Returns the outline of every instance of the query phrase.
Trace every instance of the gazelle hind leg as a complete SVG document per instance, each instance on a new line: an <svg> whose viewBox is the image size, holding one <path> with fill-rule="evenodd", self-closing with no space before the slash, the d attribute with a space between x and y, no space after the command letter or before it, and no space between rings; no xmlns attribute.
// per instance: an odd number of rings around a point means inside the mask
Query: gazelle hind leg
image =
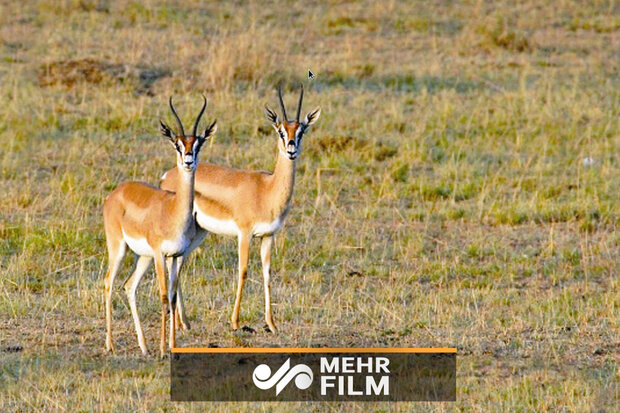
<svg viewBox="0 0 620 413"><path fill-rule="evenodd" d="M112 241L108 241L109 267L104 279L105 289L106 333L106 347L107 351L114 351L115 348L112 339L112 306L111 302L113 282L119 272L126 249L125 241L121 240L114 245Z"/></svg>
<svg viewBox="0 0 620 413"><path fill-rule="evenodd" d="M144 356L147 355L147 349L144 336L139 317L136 304L136 293L139 283L150 266L152 261L151 257L139 256L136 263L135 268L132 274L125 284L125 291L129 302L133 320L140 348Z"/></svg>
<svg viewBox="0 0 620 413"><path fill-rule="evenodd" d="M262 238L261 247L261 255L262 269L264 281L265 307L265 320L269 330L273 333L277 332L277 329L273 321L271 305L270 290L270 260L274 237L272 236L267 236Z"/></svg>
<svg viewBox="0 0 620 413"><path fill-rule="evenodd" d="M233 330L237 330L239 327L239 319L240 307L244 284L247 278L247 269L249 257L249 244L250 238L249 234L240 234L238 241L238 258L239 274L238 283L233 312L231 318L231 322Z"/></svg>

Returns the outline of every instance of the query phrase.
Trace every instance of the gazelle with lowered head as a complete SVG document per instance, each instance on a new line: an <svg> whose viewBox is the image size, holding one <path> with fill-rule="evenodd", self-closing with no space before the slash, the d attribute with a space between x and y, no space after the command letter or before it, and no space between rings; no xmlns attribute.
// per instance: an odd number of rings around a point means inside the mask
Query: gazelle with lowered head
<svg viewBox="0 0 620 413"><path fill-rule="evenodd" d="M165 352L166 314L170 303L170 348L175 347L175 311L178 276L183 255L189 253L189 245L196 235L196 226L193 212L195 171L198 164L198 154L205 141L215 133L217 123L213 122L202 134L196 135L200 119L205 110L207 103L205 97L202 108L197 118L191 135L185 135L182 124L174 108L171 97L169 102L171 110L178 123L180 134L176 134L161 120L161 131L169 140L176 152L176 172L179 178L175 192L168 191L140 182L124 182L108 195L103 205L103 217L109 260L109 268L105 278L106 324L106 349L113 351L111 320L112 319L111 300L113 281L118 273L127 247L135 253L137 259L134 272L125 285L139 343L142 353L146 355L147 350L135 302L135 290L142 276L154 258L161 303L161 325L160 348L162 358ZM170 261L168 280L165 271L165 259Z"/></svg>
<svg viewBox="0 0 620 413"><path fill-rule="evenodd" d="M247 274L250 241L252 237L261 238L261 255L265 300L265 321L271 333L277 331L272 314L270 292L270 257L275 235L282 227L290 208L295 180L296 161L301 151L302 138L308 129L320 116L320 107L310 112L300 121L303 96L303 84L302 86L295 120L290 120L287 115L282 96L281 88L277 88L283 119L266 105L265 110L267 118L271 121L278 136L277 143L278 153L274 173L240 170L222 166L204 163L199 164L196 173L195 196L195 210L197 224L203 229L217 234L235 236L238 240L238 282L231 322L233 329L239 329L239 315L243 289ZM175 192L181 183L179 170L170 170L162 177L161 188ZM196 248L207 233L201 233L195 240L190 248ZM181 321L185 319L181 303L178 308ZM182 292L178 290L178 302L182 303Z"/></svg>

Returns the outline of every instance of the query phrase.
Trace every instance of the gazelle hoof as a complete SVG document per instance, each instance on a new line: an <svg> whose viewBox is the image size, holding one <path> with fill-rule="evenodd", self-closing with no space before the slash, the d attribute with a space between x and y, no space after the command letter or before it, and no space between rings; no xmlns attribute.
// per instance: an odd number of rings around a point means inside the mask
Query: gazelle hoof
<svg viewBox="0 0 620 413"><path fill-rule="evenodd" d="M175 313L176 320L176 324L180 330L187 331L191 329L191 326L188 320L184 319L184 317L180 317L179 314L178 308L177 306L177 310Z"/></svg>
<svg viewBox="0 0 620 413"><path fill-rule="evenodd" d="M245 325L240 329L244 332L252 334L256 333L256 330L251 327Z"/></svg>
<svg viewBox="0 0 620 413"><path fill-rule="evenodd" d="M271 327L269 324L265 324L263 327L263 328L266 332L273 333L275 334L278 331L275 325L271 325Z"/></svg>

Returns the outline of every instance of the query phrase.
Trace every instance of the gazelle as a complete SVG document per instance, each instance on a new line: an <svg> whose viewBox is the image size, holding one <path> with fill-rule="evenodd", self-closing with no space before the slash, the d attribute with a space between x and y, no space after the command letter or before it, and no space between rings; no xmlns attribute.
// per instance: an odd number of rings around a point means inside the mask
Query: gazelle
<svg viewBox="0 0 620 413"><path fill-rule="evenodd" d="M169 139L176 152L176 171L179 178L178 185L174 193L140 182L127 182L120 185L105 199L103 210L104 227L109 258L109 268L105 278L106 320L106 347L108 351L113 351L111 320L111 298L113 282L120 268L127 245L136 255L137 261L131 278L125 286L140 347L143 354L147 353L144 337L136 306L135 291L140 279L154 258L161 302L161 324L160 351L163 358L165 349L166 313L170 302L170 347L175 347L175 316L177 282L183 255L189 252L188 246L196 235L196 227L193 211L195 170L198 164L198 155L203 143L217 131L215 120L202 134L196 135L200 119L205 110L207 102L203 96L203 106L195 122L192 134L187 136L170 98L169 104L181 134L175 134L164 122L160 121L162 134ZM170 260L168 286L166 286L165 259Z"/></svg>
<svg viewBox="0 0 620 413"><path fill-rule="evenodd" d="M300 116L303 99L303 84L302 86L295 120L289 120L283 101L281 88L277 88L283 119L265 104L265 114L272 123L278 135L277 145L278 151L276 163L273 173L240 170L227 167L203 163L199 164L196 173L195 196L194 202L197 224L203 229L217 234L235 236L238 240L238 283L231 323L234 330L239 329L239 315L243 289L247 276L250 241L252 237L261 238L261 255L265 300L265 320L270 332L276 332L277 328L273 320L270 295L270 257L275 235L282 227L290 208L295 179L296 159L300 156L302 139L309 126L316 122L320 115L320 107L308 113L302 122ZM165 173L160 184L161 189L177 191L181 184L179 171L174 169ZM185 326L182 302L182 294L179 288L178 295L180 319ZM190 249L197 247L207 234L203 232L196 237Z"/></svg>

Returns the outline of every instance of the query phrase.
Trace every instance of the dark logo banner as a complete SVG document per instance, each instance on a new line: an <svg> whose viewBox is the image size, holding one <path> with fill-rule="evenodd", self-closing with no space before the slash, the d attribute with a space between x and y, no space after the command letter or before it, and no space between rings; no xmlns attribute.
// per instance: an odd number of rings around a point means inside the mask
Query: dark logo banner
<svg viewBox="0 0 620 413"><path fill-rule="evenodd" d="M171 401L456 401L456 349L337 349L315 348L277 349L273 348L251 349L216 348L212 349L173 349L171 356Z"/></svg>

